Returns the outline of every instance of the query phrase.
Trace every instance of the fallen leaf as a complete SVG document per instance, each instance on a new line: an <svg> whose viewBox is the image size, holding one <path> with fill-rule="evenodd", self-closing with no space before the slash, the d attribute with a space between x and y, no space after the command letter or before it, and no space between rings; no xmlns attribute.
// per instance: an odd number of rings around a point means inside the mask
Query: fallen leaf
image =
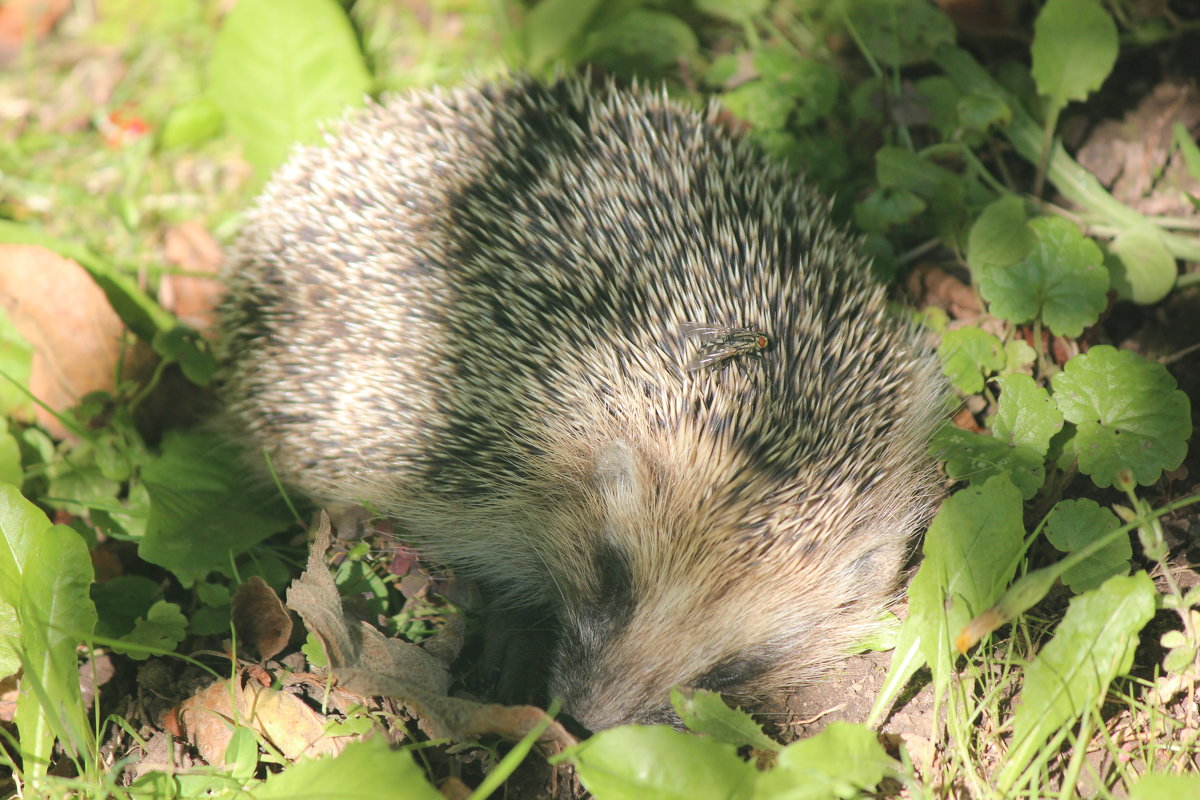
<svg viewBox="0 0 1200 800"><path fill-rule="evenodd" d="M127 377L141 373L154 358L148 348L138 343L128 348L122 344L124 326L95 282L80 265L40 246L0 244L0 308L34 350L29 390L52 411L64 412L90 391L114 391L117 366L123 360ZM63 439L68 432L50 412L38 406L34 418L53 435Z"/></svg>
<svg viewBox="0 0 1200 800"><path fill-rule="evenodd" d="M0 4L0 63L5 63L19 54L26 41L43 38L71 5L71 0L7 0Z"/></svg>
<svg viewBox="0 0 1200 800"><path fill-rule="evenodd" d="M420 728L432 738L447 738L458 742L493 733L516 741L546 718L544 710L531 706L506 706L480 703L448 696L450 677L448 668L461 642L461 630L451 625L422 646L387 637L373 627L344 613L333 577L323 559L331 538L330 518L322 512L318 520L305 573L288 588L287 604L302 617L309 631L322 640L331 670L342 688L364 695L392 697L406 706L417 716ZM557 722L552 722L539 740L554 749L569 746L578 741Z"/></svg>
<svg viewBox="0 0 1200 800"><path fill-rule="evenodd" d="M170 227L167 231L164 244L165 258L169 264L188 274L165 274L160 282L158 299L162 306L173 313L186 325L201 332L214 331L215 310L223 290L218 277L223 257L222 249L206 228L199 221L187 221Z"/></svg>
<svg viewBox="0 0 1200 800"><path fill-rule="evenodd" d="M247 582L240 585L232 600L231 617L239 640L254 649L262 659L269 659L281 651L287 644L291 635L293 624L290 616L277 594L260 576L252 576Z"/></svg>
<svg viewBox="0 0 1200 800"><path fill-rule="evenodd" d="M227 748L235 727L250 727L292 762L302 756L335 755L349 742L361 737L351 736L332 737L325 734L327 719L293 694L277 690L254 681L246 681L240 676L232 681L218 681L179 704L176 715L181 733L198 751L209 764L222 765Z"/></svg>

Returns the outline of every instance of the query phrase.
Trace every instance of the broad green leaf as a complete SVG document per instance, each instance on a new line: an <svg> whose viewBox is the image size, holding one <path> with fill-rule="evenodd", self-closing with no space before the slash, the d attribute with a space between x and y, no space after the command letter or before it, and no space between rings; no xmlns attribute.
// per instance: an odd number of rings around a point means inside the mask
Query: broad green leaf
<svg viewBox="0 0 1200 800"><path fill-rule="evenodd" d="M1097 0L1048 0L1035 21L1032 48L1032 73L1041 94L1049 97L1054 110L1073 100L1083 100L1103 83L1115 65L1118 49L1117 29L1110 16Z"/></svg>
<svg viewBox="0 0 1200 800"><path fill-rule="evenodd" d="M253 492L231 464L238 464L237 456L227 445L206 431L170 431L164 438L159 456L148 458L142 469L142 480L150 494L151 508L145 534L139 546L139 554L145 560L170 569L188 586L211 571L228 569L231 557L247 550L268 536L287 527L290 517L271 496L263 497Z"/></svg>
<svg viewBox="0 0 1200 800"><path fill-rule="evenodd" d="M1071 337L1079 336L1084 328L1094 323L1107 305L1108 275L1102 264L1102 254L1094 242L1082 236L1072 223L1058 218L1040 217L1028 223L1038 240L1030 256L1005 268L985 263L979 273L979 287L994 314L1018 325L1040 318L1055 334Z"/></svg>
<svg viewBox="0 0 1200 800"><path fill-rule="evenodd" d="M1043 458L1047 455L1051 438L1063 427L1063 416L1046 390L1038 386L1030 376L1022 374L1013 374L995 379L1001 391L998 413L991 423L992 435L1011 446L1028 448Z"/></svg>
<svg viewBox="0 0 1200 800"><path fill-rule="evenodd" d="M1024 339L1013 339L1004 345L1004 356L1005 362L1002 374L1015 374L1030 367L1036 361L1037 353Z"/></svg>
<svg viewBox="0 0 1200 800"><path fill-rule="evenodd" d="M1100 588L1074 598L1051 640L1025 670L1022 692L1014 713L1012 742L998 781L999 794L1004 795L1045 742L1063 726L1073 724L1088 706L1098 707L1103 703L1110 681L1129 670L1138 641L1138 634L1154 614L1156 592L1152 581L1143 571L1131 576L1110 578Z"/></svg>
<svg viewBox="0 0 1200 800"><path fill-rule="evenodd" d="M199 97L174 107L164 122L159 135L159 143L163 148L192 147L215 137L219 132L223 122L223 118L220 108L209 97Z"/></svg>
<svg viewBox="0 0 1200 800"><path fill-rule="evenodd" d="M965 394L976 394L982 391L984 386L984 376L998 371L1004 367L1004 349L999 339L980 328L968 326L948 331L943 335L938 351L943 372L949 379L954 387Z"/></svg>
<svg viewBox="0 0 1200 800"><path fill-rule="evenodd" d="M422 770L415 762L410 752L392 750L385 737L380 736L361 742L350 743L336 758L303 760L272 776L252 791L255 800L297 800L301 798L328 800L443 800L443 795L430 785Z"/></svg>
<svg viewBox="0 0 1200 800"><path fill-rule="evenodd" d="M2 590L6 597L15 595L16 618L20 627L20 650L24 673L16 708L16 720L28 776L45 773L55 740L69 753L76 754L90 746L89 728L81 700L76 652L79 645L91 636L96 623L96 612L88 594L94 575L87 546L77 532L63 525L50 526L44 515L9 485L0 485L0 522L4 537Z"/></svg>
<svg viewBox="0 0 1200 800"><path fill-rule="evenodd" d="M182 613L178 605L159 599L148 611L146 616L137 620L132 631L123 637L120 643L112 643L112 649L135 660L143 660L159 653L154 651L171 652L185 637L188 627L188 620Z"/></svg>
<svg viewBox="0 0 1200 800"><path fill-rule="evenodd" d="M263 175L283 161L293 143L315 141L320 122L340 116L346 107L362 103L371 83L354 34L344 12L335 0L241 0L228 15L215 43L209 65L210 96L224 114L228 129L244 144L246 157Z"/></svg>
<svg viewBox="0 0 1200 800"><path fill-rule="evenodd" d="M1003 127L1013 120L1013 112L1006 98L998 92L973 91L959 99L956 108L959 122L963 128L969 131L983 132L994 126Z"/></svg>
<svg viewBox="0 0 1200 800"><path fill-rule="evenodd" d="M574 61L572 46L580 40L601 4L601 0L541 0L530 9L523 22L522 30L528 69L539 73L558 60Z"/></svg>
<svg viewBox="0 0 1200 800"><path fill-rule="evenodd" d="M781 746L768 737L751 715L739 709L729 708L717 692L677 687L671 691L671 704L686 727L694 732L737 747L749 745L759 750L773 751Z"/></svg>
<svg viewBox="0 0 1200 800"><path fill-rule="evenodd" d="M764 12L768 4L768 0L695 0L695 6L701 12L736 23L745 23L755 16Z"/></svg>
<svg viewBox="0 0 1200 800"><path fill-rule="evenodd" d="M636 9L607 24L590 31L584 40L582 58L619 74L630 76L653 76L665 73L678 66L680 60L691 60L699 52L699 43L691 27L676 16L663 12L644 9Z"/></svg>
<svg viewBox="0 0 1200 800"><path fill-rule="evenodd" d="M696 798L748 798L759 774L754 767L737 756L735 746L661 727L627 726L602 731L564 753L564 758L574 764L582 784L598 800L639 800L650 797L666 800L692 800Z"/></svg>
<svg viewBox="0 0 1200 800"><path fill-rule="evenodd" d="M825 800L829 798L858 798L878 785L886 775L895 771L898 765L882 748L875 732L863 726L844 722L833 722L815 736L790 744L780 752L774 768L761 775L753 797L763 800Z"/></svg>
<svg viewBox="0 0 1200 800"><path fill-rule="evenodd" d="M981 486L971 486L952 495L943 504L926 535L921 566L908 587L909 615L902 627L885 686L870 715L873 720L895 699L895 693L925 663L929 663L939 693L949 680L951 668L958 655L953 642L960 630L975 616L994 604L1011 580L1024 552L1023 504L1019 491L1005 475L991 478Z"/></svg>
<svg viewBox="0 0 1200 800"><path fill-rule="evenodd" d="M773 86L763 81L756 80L744 84L721 95L722 105L731 113L747 122L757 130L780 130L787 126L795 105L793 99Z"/></svg>
<svg viewBox="0 0 1200 800"><path fill-rule="evenodd" d="M989 204L983 211L970 230L967 246L967 262L977 274L987 267L1007 267L1020 261L1028 256L1037 244L1037 238L1028 225L1023 199L1014 195L1007 195Z"/></svg>
<svg viewBox="0 0 1200 800"><path fill-rule="evenodd" d="M1120 522L1112 512L1089 499L1061 500L1048 514L1044 528L1047 539L1061 552L1068 553L1080 550L1120 526ZM1061 580L1077 594L1096 588L1113 575L1127 575L1132 551L1129 535L1124 535L1111 542L1098 552L1063 573Z"/></svg>
<svg viewBox="0 0 1200 800"><path fill-rule="evenodd" d="M858 0L846 5L848 20L871 55L888 66L904 66L928 60L940 44L953 44L955 37L954 23L935 6L922 0Z"/></svg>
<svg viewBox="0 0 1200 800"><path fill-rule="evenodd" d="M1113 286L1120 296L1141 304L1150 304L1160 301L1174 287L1177 275L1177 261L1165 245L1160 230L1152 224L1148 223L1121 231L1109 245L1109 249L1116 257L1111 273Z"/></svg>
<svg viewBox="0 0 1200 800"><path fill-rule="evenodd" d="M883 233L895 226L905 223L924 211L928 204L908 189L891 189L879 187L871 191L866 197L855 204L855 221L862 230L872 233Z"/></svg>
<svg viewBox="0 0 1200 800"><path fill-rule="evenodd" d="M879 185L886 188L906 189L926 200L933 200L945 186L960 182L960 178L948 170L920 157L906 149L890 146L884 146L875 153L876 174Z"/></svg>
<svg viewBox="0 0 1200 800"><path fill-rule="evenodd" d="M1155 482L1163 470L1175 469L1183 461L1192 429L1189 401L1185 394L1177 390L1175 380L1161 364L1149 361L1134 353L1103 345L1071 359L1053 380L1054 397L1065 418L1077 426L1074 444L1080 471L1090 476L1099 487L1113 485L1118 470L1128 468L1139 484L1148 485Z"/></svg>
<svg viewBox="0 0 1200 800"><path fill-rule="evenodd" d="M1200 796L1200 774L1145 774L1129 792L1129 800L1194 800Z"/></svg>
<svg viewBox="0 0 1200 800"><path fill-rule="evenodd" d="M119 638L130 632L139 617L143 617L162 594L162 587L158 582L144 576L132 575L123 575L92 585L90 594L99 615L96 633L107 638Z"/></svg>
<svg viewBox="0 0 1200 800"><path fill-rule="evenodd" d="M760 77L759 82L773 92L787 98L791 108L790 120L799 126L808 125L827 116L837 100L839 81L837 74L831 67L816 60L800 56L790 47L764 47L755 53L754 62Z"/></svg>
<svg viewBox="0 0 1200 800"><path fill-rule="evenodd" d="M935 458L944 461L947 474L955 481L968 481L973 485L981 484L996 475L1007 475L1020 491L1024 499L1031 499L1045 482L1045 458L1032 449L1021 445L1012 445L991 435L971 432L946 424L935 433L930 448Z"/></svg>
<svg viewBox="0 0 1200 800"><path fill-rule="evenodd" d="M0 426L0 483L8 483L19 487L23 479L20 448L16 439L4 427Z"/></svg>

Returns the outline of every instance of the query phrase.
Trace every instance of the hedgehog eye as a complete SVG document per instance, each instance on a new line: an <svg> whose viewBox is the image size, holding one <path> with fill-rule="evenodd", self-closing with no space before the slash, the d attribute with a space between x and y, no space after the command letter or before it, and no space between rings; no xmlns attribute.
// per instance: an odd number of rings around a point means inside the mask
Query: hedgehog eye
<svg viewBox="0 0 1200 800"><path fill-rule="evenodd" d="M730 658L716 664L691 683L692 688L706 689L719 692L745 684L769 669L769 664L764 660L756 658Z"/></svg>

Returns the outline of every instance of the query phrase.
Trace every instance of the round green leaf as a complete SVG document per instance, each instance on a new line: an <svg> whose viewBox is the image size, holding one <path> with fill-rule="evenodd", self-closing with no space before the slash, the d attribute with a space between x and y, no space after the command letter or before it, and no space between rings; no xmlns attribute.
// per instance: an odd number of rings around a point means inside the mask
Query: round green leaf
<svg viewBox="0 0 1200 800"><path fill-rule="evenodd" d="M895 226L906 222L922 212L926 207L925 201L907 189L879 188L875 189L862 200L855 203L855 221L862 230L873 233L882 233Z"/></svg>
<svg viewBox="0 0 1200 800"><path fill-rule="evenodd" d="M583 58L623 75L659 75L677 66L681 60L689 59L698 53L699 43L691 27L677 17L663 12L641 9L637 9L588 34L584 42Z"/></svg>
<svg viewBox="0 0 1200 800"><path fill-rule="evenodd" d="M991 334L977 327L964 327L948 331L943 336L938 352L944 374L948 377L955 388L966 394L975 394L982 391L984 384L984 376L1000 370L1004 365L1004 350L1000 340Z"/></svg>
<svg viewBox="0 0 1200 800"><path fill-rule="evenodd" d="M635 800L648 797L685 800L700 797L738 797L753 784L757 776L755 768L738 757L734 746L660 727L627 726L602 731L566 753L565 757L574 764L583 785L599 800Z"/></svg>
<svg viewBox="0 0 1200 800"><path fill-rule="evenodd" d="M1032 45L1032 73L1041 94L1049 97L1054 108L1060 108L1070 100L1082 100L1101 85L1114 66L1118 50L1117 29L1108 12L1095 0L1049 0L1039 14L1034 26L1034 37Z"/></svg>
<svg viewBox="0 0 1200 800"><path fill-rule="evenodd" d="M1159 301L1174 287L1177 275L1177 262L1164 243L1159 229L1150 223L1121 232L1109 245L1109 251L1117 257L1112 265L1112 283L1120 296L1141 304L1151 304Z"/></svg>
<svg viewBox="0 0 1200 800"><path fill-rule="evenodd" d="M1128 468L1139 484L1148 485L1156 481L1163 470L1177 468L1186 453L1186 443L1192 430L1188 397L1176 388L1176 381L1161 364L1149 361L1133 353L1108 346L1097 346L1085 354L1073 357L1053 380L1054 397L1065 418L1077 426L1074 444L1080 470L1102 488L1112 485L1119 469Z"/></svg>
<svg viewBox="0 0 1200 800"><path fill-rule="evenodd" d="M1071 337L1079 336L1084 328L1094 323L1107 305L1108 275L1102 264L1102 254L1094 242L1082 236L1074 225L1064 219L1043 217L1028 223L1037 238L1035 249L1023 260L1006 268L984 263L979 275L979 288L995 314L1015 324L1021 324L1039 317L1055 334Z"/></svg>
<svg viewBox="0 0 1200 800"><path fill-rule="evenodd" d="M936 433L931 444L931 451L936 458L944 461L947 474L955 481L969 481L973 486L982 484L995 475L1006 474L1019 490L1023 499L1031 499L1045 481L1045 459L1033 449L1018 445L1011 445L992 436L965 431L952 425L945 425Z"/></svg>
<svg viewBox="0 0 1200 800"><path fill-rule="evenodd" d="M1007 195L986 206L972 226L968 237L967 250L967 262L977 273L985 267L1007 267L1025 258L1037 245L1037 238L1027 223L1023 199L1015 195Z"/></svg>
<svg viewBox="0 0 1200 800"><path fill-rule="evenodd" d="M1045 389L1038 386L1030 376L1022 374L1014 374L996 379L1001 391L998 413L992 423L992 435L1014 447L1021 446L1028 448L1044 458L1047 454L1051 438L1063 427L1063 416Z"/></svg>
<svg viewBox="0 0 1200 800"><path fill-rule="evenodd" d="M1060 552L1071 553L1081 549L1118 527L1121 523L1112 512L1089 499L1059 501L1047 516L1044 531L1048 539ZM1080 563L1063 573L1062 579L1076 594L1098 587L1111 576L1127 574L1132 551L1129 535L1119 537Z"/></svg>

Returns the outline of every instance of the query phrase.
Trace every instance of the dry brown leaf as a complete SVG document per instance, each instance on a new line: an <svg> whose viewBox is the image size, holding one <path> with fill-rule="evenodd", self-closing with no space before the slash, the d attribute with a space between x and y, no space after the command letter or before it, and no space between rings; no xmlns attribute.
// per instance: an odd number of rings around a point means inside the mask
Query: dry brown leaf
<svg viewBox="0 0 1200 800"><path fill-rule="evenodd" d="M293 626L292 619L275 591L259 576L252 576L247 582L240 585L232 600L231 609L232 620L239 640L253 649L263 660L268 659L280 652L289 641Z"/></svg>
<svg viewBox="0 0 1200 800"><path fill-rule="evenodd" d="M124 327L103 293L83 268L76 263L42 247L30 245L0 245L0 306L20 334L34 350L29 390L40 400L56 412L68 409L89 392L114 390L116 370L124 349L126 375L137 374L154 358L148 348L137 346L123 349L122 338ZM57 437L65 437L68 433L50 413L39 407L35 410L36 420Z"/></svg>
<svg viewBox="0 0 1200 800"><path fill-rule="evenodd" d="M249 727L291 761L306 756L338 754L355 736L326 736L326 718L292 694L239 678L233 682L219 680L179 705L177 717L182 734L209 764L221 765L235 726Z"/></svg>
<svg viewBox="0 0 1200 800"><path fill-rule="evenodd" d="M458 630L442 631L429 648L386 637L373 627L344 614L333 578L323 558L330 542L331 528L327 514L320 514L305 573L288 588L287 605L299 614L310 632L323 642L332 672L344 689L364 695L392 697L407 706L418 718L419 725L428 736L459 741L491 733L518 740L547 718L543 710L530 706L505 706L480 703L447 696L450 680L448 665L458 648L447 645L447 639L462 636ZM577 742L558 722L552 722L539 741L562 748Z"/></svg>
<svg viewBox="0 0 1200 800"><path fill-rule="evenodd" d="M172 226L166 233L164 250L167 262L183 271L196 274L185 275L165 274L160 283L158 299L162 306L176 315L182 322L201 332L214 331L216 305L222 293L222 286L218 278L223 256L221 247L203 225L196 221L188 221Z"/></svg>

